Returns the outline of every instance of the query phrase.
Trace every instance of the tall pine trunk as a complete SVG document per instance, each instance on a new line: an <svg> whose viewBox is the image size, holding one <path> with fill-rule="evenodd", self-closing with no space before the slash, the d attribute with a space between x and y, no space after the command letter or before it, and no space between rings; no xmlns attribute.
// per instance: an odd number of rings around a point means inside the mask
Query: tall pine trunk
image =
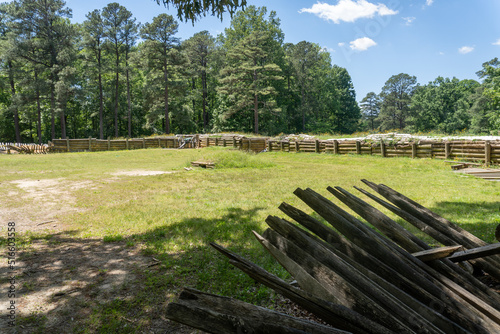
<svg viewBox="0 0 500 334"><path fill-rule="evenodd" d="M41 143L41 110L40 97L40 93L38 85L38 74L35 68L34 74L36 89L36 94L37 114L37 129L38 141L40 145Z"/></svg>
<svg viewBox="0 0 500 334"><path fill-rule="evenodd" d="M116 75L115 96L114 117L115 137L119 137L118 120L118 109L119 89L119 51L117 47L116 50Z"/></svg>
<svg viewBox="0 0 500 334"><path fill-rule="evenodd" d="M258 96L256 91L254 94L254 130L255 134L258 134L259 133L258 114ZM257 72L258 71L254 70L253 77L253 78L255 85L257 81ZM254 66L256 66L257 62L255 60L254 62Z"/></svg>
<svg viewBox="0 0 500 334"><path fill-rule="evenodd" d="M304 134L306 131L306 124L305 107L305 96L304 89L305 88L301 87L301 100L302 118L302 130Z"/></svg>
<svg viewBox="0 0 500 334"><path fill-rule="evenodd" d="M103 89L102 85L101 60L101 51L99 47L98 56L98 76L99 96L99 136L101 140L104 139L104 133L103 129L104 125L103 116Z"/></svg>
<svg viewBox="0 0 500 334"><path fill-rule="evenodd" d="M129 76L128 59L128 50L126 53L126 60L125 58L126 64L125 62L126 68L126 73L127 91L127 95L128 115L128 136L132 138L132 112L131 103L130 84Z"/></svg>
<svg viewBox="0 0 500 334"><path fill-rule="evenodd" d="M51 114L51 135L52 139L55 139L55 99L54 86L51 82L51 85L50 90L51 90L50 94Z"/></svg>
<svg viewBox="0 0 500 334"><path fill-rule="evenodd" d="M207 77L206 72L207 71L203 70L202 75L202 106L203 110L202 112L204 133L207 133L208 127L208 115L206 110L207 104ZM203 65L206 66L206 64Z"/></svg>
<svg viewBox="0 0 500 334"><path fill-rule="evenodd" d="M169 109L168 103L169 104L168 75L167 61L165 58L164 63L164 79L165 83L164 94L164 101L165 107L164 105L165 111L165 133L168 134L170 133Z"/></svg>
<svg viewBox="0 0 500 334"><path fill-rule="evenodd" d="M17 106L14 106L13 110L15 134L16 142L19 143L21 142L19 113ZM12 98L14 98L16 93L16 91L13 72L13 66L11 61L8 62L9 72L9 80L11 88L11 92Z"/></svg>

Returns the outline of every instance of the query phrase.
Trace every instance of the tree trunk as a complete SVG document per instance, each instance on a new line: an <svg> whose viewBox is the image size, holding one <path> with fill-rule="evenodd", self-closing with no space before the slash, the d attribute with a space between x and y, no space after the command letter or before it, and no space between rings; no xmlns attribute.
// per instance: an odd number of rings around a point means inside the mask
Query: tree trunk
<svg viewBox="0 0 500 334"><path fill-rule="evenodd" d="M168 134L170 133L169 109L169 100L168 79L168 74L167 63L165 59L164 64L164 79L165 83L164 94L164 98L165 118L165 133Z"/></svg>
<svg viewBox="0 0 500 334"><path fill-rule="evenodd" d="M258 115L258 96L256 93L254 96L254 129L255 134L258 134L259 132Z"/></svg>
<svg viewBox="0 0 500 334"><path fill-rule="evenodd" d="M203 123L204 133L206 133L208 129L208 115L206 110L207 102L207 75L205 70L203 70L202 73L202 102L203 114L202 112L203 118ZM206 63L204 66L206 67Z"/></svg>
<svg viewBox="0 0 500 334"><path fill-rule="evenodd" d="M103 111L104 107L103 106L103 89L102 85L101 60L101 51L99 48L98 55L98 75L99 97L99 137L101 140L104 139L104 135L103 126L104 128Z"/></svg>
<svg viewBox="0 0 500 334"><path fill-rule="evenodd" d="M388 334L394 332L345 307L328 302L323 299L291 285L244 258L212 242L211 246L228 258L230 263L241 270L255 280L271 288L280 294L290 299L307 310L313 313L332 326L336 328L342 329L350 332L362 334L367 333L376 334Z"/></svg>
<svg viewBox="0 0 500 334"><path fill-rule="evenodd" d="M50 94L51 104L51 135L52 139L55 139L55 99L54 86L51 82L51 90ZM52 80L53 79L53 75L51 75Z"/></svg>
<svg viewBox="0 0 500 334"><path fill-rule="evenodd" d="M117 48L116 57L116 75L115 96L114 117L115 137L119 137L118 120L118 109L119 89L119 53Z"/></svg>
<svg viewBox="0 0 500 334"><path fill-rule="evenodd" d="M258 134L259 133L258 122L258 95L256 91L254 94L254 130L255 134ZM254 83L258 82L257 81L257 73L255 69L253 75ZM256 65L256 62L253 63Z"/></svg>
<svg viewBox="0 0 500 334"><path fill-rule="evenodd" d="M302 118L302 130L304 134L306 130L305 112L305 108L304 104L305 99L305 95L303 87L301 89L301 100Z"/></svg>
<svg viewBox="0 0 500 334"><path fill-rule="evenodd" d="M296 318L277 312L229 298L201 292L193 289L186 288L181 293L177 302L169 304L166 309L166 314L167 318L183 323L210 333L225 334L240 333L266 333L289 334L307 333L316 334L332 334L336 333L343 334L347 332L308 321Z"/></svg>
<svg viewBox="0 0 500 334"><path fill-rule="evenodd" d="M41 136L41 113L40 96L40 92L38 86L38 74L36 70L35 69L34 74L36 89L36 94L37 114L37 129L38 141L40 145L42 141Z"/></svg>
<svg viewBox="0 0 500 334"><path fill-rule="evenodd" d="M128 52L126 52L125 67L126 65L126 73L127 91L127 95L128 115L128 137L131 138L132 136L132 115L131 104L130 85L129 77L128 58Z"/></svg>
<svg viewBox="0 0 500 334"><path fill-rule="evenodd" d="M65 111L65 107L63 106L61 106L60 118L61 130L61 137L62 139L66 139L66 126Z"/></svg>
<svg viewBox="0 0 500 334"><path fill-rule="evenodd" d="M15 139L17 143L21 143L20 126L19 115L17 106L16 105L13 109L14 117ZM11 98L14 98L16 93L15 83L14 80L14 76L12 72L13 70L13 66L11 61L8 62L9 72L9 80L11 88Z"/></svg>

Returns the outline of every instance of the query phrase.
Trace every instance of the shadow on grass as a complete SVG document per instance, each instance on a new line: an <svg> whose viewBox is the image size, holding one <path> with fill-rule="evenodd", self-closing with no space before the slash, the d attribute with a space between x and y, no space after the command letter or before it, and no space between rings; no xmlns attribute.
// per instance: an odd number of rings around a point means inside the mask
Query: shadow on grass
<svg viewBox="0 0 500 334"><path fill-rule="evenodd" d="M274 295L271 290L257 284L237 269L231 266L225 258L210 247L208 243L214 241L230 248L285 279L288 275L253 238L252 229L261 232L262 224L254 218L261 208L248 209L230 208L218 219L191 218L128 237L110 239L106 242L101 240L73 238L74 231L30 238L29 245L19 255L19 275L17 279L17 333L122 333L157 332L194 333L193 330L167 320L163 317L164 308L183 287L187 286L261 305L270 304ZM2 318L0 331L8 333L7 320Z"/></svg>
<svg viewBox="0 0 500 334"><path fill-rule="evenodd" d="M432 211L451 221L485 241L491 244L495 239L494 234L497 226L500 222L500 202L479 202L473 203L457 202L443 201L437 203L434 207L428 208Z"/></svg>

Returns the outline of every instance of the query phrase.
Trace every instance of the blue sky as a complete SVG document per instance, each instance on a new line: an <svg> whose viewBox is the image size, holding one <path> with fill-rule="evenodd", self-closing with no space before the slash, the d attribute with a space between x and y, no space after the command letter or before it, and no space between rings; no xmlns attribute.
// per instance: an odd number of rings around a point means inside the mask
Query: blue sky
<svg viewBox="0 0 500 334"><path fill-rule="evenodd" d="M379 93L386 80L391 76L402 72L415 75L420 84L425 84L439 76L478 80L476 73L483 63L500 55L500 0L325 0L321 1L277 0L270 1L248 0L249 5L266 6L269 11L274 9L281 20L281 27L285 34L285 42L297 43L303 40L317 43L331 53L333 63L346 68L352 78L359 102L370 90ZM221 33L230 24L230 18L227 14L222 22L215 17L205 17L194 23L180 23L178 36L182 39L187 39L197 32L207 30L214 35ZM177 11L157 5L155 0L116 0L131 11L140 22L150 22L155 15L165 12L175 16ZM96 8L102 8L109 2L93 0L67 0L67 6L73 9L73 22L82 22L88 12Z"/></svg>

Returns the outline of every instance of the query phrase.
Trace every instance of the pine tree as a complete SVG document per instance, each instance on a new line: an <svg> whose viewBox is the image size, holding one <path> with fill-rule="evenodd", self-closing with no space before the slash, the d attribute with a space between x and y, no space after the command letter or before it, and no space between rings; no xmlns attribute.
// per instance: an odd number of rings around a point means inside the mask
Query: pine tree
<svg viewBox="0 0 500 334"><path fill-rule="evenodd" d="M103 45L105 41L105 36L104 25L100 10L96 9L86 15L87 20L83 24L83 43L85 50L85 56L88 66L86 68L91 71L97 71L97 80L99 100L99 138L104 140L104 101L102 77L103 73Z"/></svg>
<svg viewBox="0 0 500 334"><path fill-rule="evenodd" d="M171 86L176 85L176 73L181 62L181 56L178 50L179 44L179 40L175 35L177 32L178 24L171 15L161 14L154 18L152 23L146 23L141 29L141 37L145 40L141 47L142 51L145 55L145 59L147 62L147 68L152 80L161 82L161 86L163 90L164 130L167 134L171 132L169 112L170 90ZM161 73L161 77L155 77L155 71Z"/></svg>
<svg viewBox="0 0 500 334"><path fill-rule="evenodd" d="M227 95L231 104L226 114L226 118L240 111L249 110L253 110L254 126L254 133L259 134L259 110L265 108L272 111L280 111L276 107L275 96L278 94L272 83L276 81L283 80L280 67L275 64L266 62L269 55L264 51L263 44L269 37L265 32L255 31L248 36L243 38L234 48L230 50L227 55L232 64L223 69L221 73L222 77L220 81L221 85L218 89L219 94Z"/></svg>

